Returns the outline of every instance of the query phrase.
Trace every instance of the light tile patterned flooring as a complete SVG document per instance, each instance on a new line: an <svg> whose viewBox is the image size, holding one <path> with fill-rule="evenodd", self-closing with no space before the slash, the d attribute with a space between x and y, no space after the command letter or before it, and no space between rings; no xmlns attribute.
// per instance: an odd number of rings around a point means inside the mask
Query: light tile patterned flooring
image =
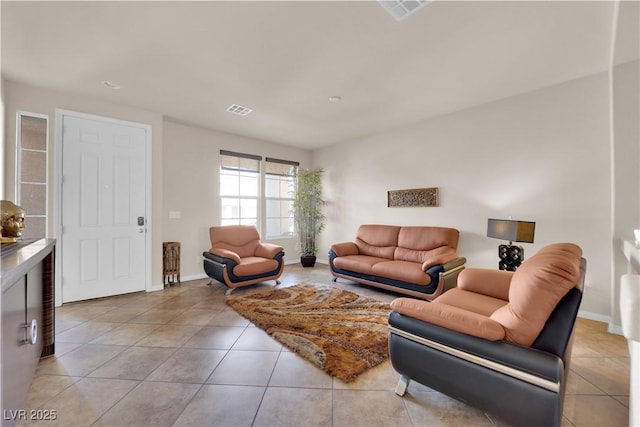
<svg viewBox="0 0 640 427"><path fill-rule="evenodd" d="M38 424L70 426L365 426L503 426L499 420L412 381L404 398L394 395L397 376L388 361L362 375L355 382L347 384L332 378L285 348L226 306L223 284L207 285L208 280L196 280L158 292L133 294L65 305L56 310L56 355L40 362L27 399L27 409L56 410L57 419ZM626 342L622 337L608 334L603 323L579 319L573 349L565 404L563 426L626 426L628 422L629 388L629 359ZM294 265L286 267L281 287L304 282L332 284L329 269L321 264L311 269ZM390 303L395 295L341 280L333 285ZM237 294L255 291L255 287L236 290Z"/></svg>

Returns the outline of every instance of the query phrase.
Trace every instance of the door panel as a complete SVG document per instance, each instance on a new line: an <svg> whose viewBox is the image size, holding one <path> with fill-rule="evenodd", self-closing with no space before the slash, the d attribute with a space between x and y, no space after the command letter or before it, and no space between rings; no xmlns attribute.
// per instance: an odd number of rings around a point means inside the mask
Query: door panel
<svg viewBox="0 0 640 427"><path fill-rule="evenodd" d="M62 286L63 302L74 301L145 290L146 286L146 228L137 226L137 218L146 214L146 131L144 127L91 118L63 115L62 156Z"/></svg>

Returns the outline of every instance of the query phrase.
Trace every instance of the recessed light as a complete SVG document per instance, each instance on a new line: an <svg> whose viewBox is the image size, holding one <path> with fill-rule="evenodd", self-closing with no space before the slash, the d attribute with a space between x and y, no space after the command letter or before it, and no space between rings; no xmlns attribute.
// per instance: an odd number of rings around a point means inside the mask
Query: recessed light
<svg viewBox="0 0 640 427"><path fill-rule="evenodd" d="M103 81L102 84L108 88L116 90L121 88L122 87L118 84L110 81Z"/></svg>
<svg viewBox="0 0 640 427"><path fill-rule="evenodd" d="M401 21L421 8L429 4L432 0L378 0L378 3L398 21Z"/></svg>
<svg viewBox="0 0 640 427"><path fill-rule="evenodd" d="M343 99L341 98L343 97L335 95L337 96L333 96L329 97L329 101L332 102L339 102Z"/></svg>

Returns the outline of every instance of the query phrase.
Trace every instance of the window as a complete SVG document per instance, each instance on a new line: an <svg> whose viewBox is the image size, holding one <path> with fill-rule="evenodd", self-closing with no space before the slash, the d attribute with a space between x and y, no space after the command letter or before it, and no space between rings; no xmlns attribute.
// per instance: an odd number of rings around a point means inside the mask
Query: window
<svg viewBox="0 0 640 427"><path fill-rule="evenodd" d="M270 158L266 158L265 169L265 186L266 218L266 233L268 238L285 237L294 235L293 205L293 192L296 182L297 170L299 163L283 160Z"/></svg>
<svg viewBox="0 0 640 427"><path fill-rule="evenodd" d="M295 232L292 207L293 203L293 196L292 192L296 183L297 171L299 163L291 161L272 158L266 158L262 169L262 157L254 155L221 150L220 177L221 225L243 224L256 226L266 238L279 238L293 236ZM264 185L261 185L261 170L264 170Z"/></svg>
<svg viewBox="0 0 640 427"><path fill-rule="evenodd" d="M221 219L221 225L232 225L236 224L253 225L260 229L259 218L260 184L260 165L262 158L258 156L230 152L221 150L220 175Z"/></svg>
<svg viewBox="0 0 640 427"><path fill-rule="evenodd" d="M47 155L47 135L48 117L36 114L19 112L17 127L18 131L17 138L18 143L17 158L17 185L16 204L25 210L25 227L22 234L23 239L45 238L47 234Z"/></svg>

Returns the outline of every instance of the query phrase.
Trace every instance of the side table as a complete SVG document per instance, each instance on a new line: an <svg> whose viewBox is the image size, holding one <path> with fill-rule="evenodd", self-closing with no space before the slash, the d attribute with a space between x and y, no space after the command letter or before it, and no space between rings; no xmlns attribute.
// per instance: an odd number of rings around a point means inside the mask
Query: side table
<svg viewBox="0 0 640 427"><path fill-rule="evenodd" d="M165 288L173 285L177 282L180 286L180 242L163 242L163 283Z"/></svg>

